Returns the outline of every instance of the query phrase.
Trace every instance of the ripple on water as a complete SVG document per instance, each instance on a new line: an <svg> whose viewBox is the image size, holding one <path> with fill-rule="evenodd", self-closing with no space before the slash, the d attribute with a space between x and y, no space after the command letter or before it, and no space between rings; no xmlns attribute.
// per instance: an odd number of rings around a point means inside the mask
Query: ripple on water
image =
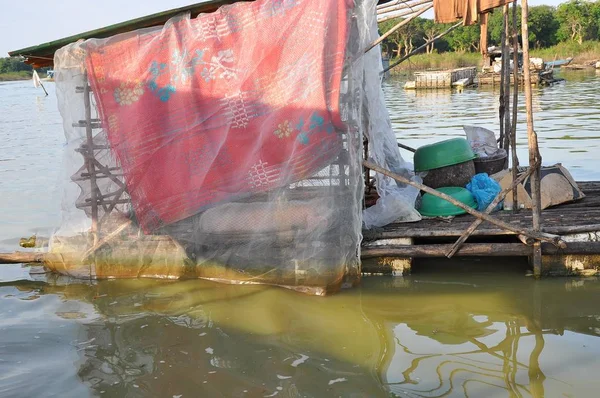
<svg viewBox="0 0 600 398"><path fill-rule="evenodd" d="M567 82L549 87L534 88L533 95L535 129L538 134L544 164L552 164L560 162L568 168L573 170L574 177L581 180L600 179L600 156L582 156L585 149L597 148L600 143L599 125L600 119L600 74L562 73ZM407 145L416 147L447 138L464 137L462 125L478 125L499 132L498 108L498 92L487 87L467 89L461 92L448 90L407 91L403 89L404 80L392 79L384 83L384 91L394 130L398 139ZM524 97L521 94L519 105L517 151L520 159L528 159ZM574 145L555 146L556 140L572 141ZM412 155L406 151L401 152L407 160L412 161Z"/></svg>

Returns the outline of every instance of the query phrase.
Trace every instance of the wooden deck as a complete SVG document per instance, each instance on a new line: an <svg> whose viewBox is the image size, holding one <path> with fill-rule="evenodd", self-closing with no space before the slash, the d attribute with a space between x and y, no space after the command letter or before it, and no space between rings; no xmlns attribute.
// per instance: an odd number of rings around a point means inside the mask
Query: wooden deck
<svg viewBox="0 0 600 398"><path fill-rule="evenodd" d="M427 257L444 257L458 237L465 231L476 218L467 214L448 219L425 219L415 223L395 223L382 228L363 231L364 240L362 254L363 258L396 257L400 258ZM563 236L568 248L560 249L548 244L542 244L543 253L550 255L595 255L600 254L600 199L600 181L598 182L578 182L579 186L587 196L582 200L546 209L542 211L542 231ZM455 256L530 256L532 247L522 243L513 232L505 230L486 222L479 226ZM494 217L513 225L529 229L532 225L532 215L530 210L520 210L519 212L503 211L493 213Z"/></svg>
<svg viewBox="0 0 600 398"><path fill-rule="evenodd" d="M587 196L582 200L546 209L542 213L542 231L558 235L579 232L587 232L600 230L600 182L578 182L579 186ZM364 240L385 239L404 237L417 238L446 237L459 237L476 218L466 214L449 219L425 219L415 223L401 223L391 224L383 228L363 231ZM520 212L504 211L493 213L494 217L516 226L530 228L532 224L531 210L520 210ZM473 236L485 236L514 235L513 232L503 230L489 223L483 223L473 234Z"/></svg>

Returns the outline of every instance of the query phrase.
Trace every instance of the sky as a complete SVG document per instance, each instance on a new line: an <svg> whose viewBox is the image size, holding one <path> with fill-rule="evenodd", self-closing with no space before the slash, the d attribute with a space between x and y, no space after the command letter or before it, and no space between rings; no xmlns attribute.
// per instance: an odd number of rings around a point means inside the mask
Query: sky
<svg viewBox="0 0 600 398"><path fill-rule="evenodd" d="M8 51L15 50L51 41L72 35L120 22L161 11L184 6L201 0L60 0L56 1L48 0L0 0L0 57L8 57ZM537 5L541 4L556 5L565 0L529 0L529 5Z"/></svg>

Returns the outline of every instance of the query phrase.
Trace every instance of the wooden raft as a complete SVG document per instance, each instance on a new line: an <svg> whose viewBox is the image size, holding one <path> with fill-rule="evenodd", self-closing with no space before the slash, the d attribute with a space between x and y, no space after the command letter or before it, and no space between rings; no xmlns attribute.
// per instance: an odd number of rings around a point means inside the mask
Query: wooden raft
<svg viewBox="0 0 600 398"><path fill-rule="evenodd" d="M364 239L362 253L362 258L389 257L444 257L454 242L476 218L468 214L447 219L425 219L415 223L394 223L382 228L362 231ZM593 234L600 231L600 181L596 182L579 182L579 187L587 196L581 200L549 208L542 211L543 232L570 237L566 248L560 249L548 244L542 244L543 254L600 254L600 242L584 239L578 240L576 234ZM457 252L455 256L530 256L532 248L527 242L523 243L515 233L485 222L477 228L464 246ZM515 226L526 228L532 225L532 210L520 210L519 212L501 211L493 213L494 217ZM395 244L395 240L411 241L413 244Z"/></svg>

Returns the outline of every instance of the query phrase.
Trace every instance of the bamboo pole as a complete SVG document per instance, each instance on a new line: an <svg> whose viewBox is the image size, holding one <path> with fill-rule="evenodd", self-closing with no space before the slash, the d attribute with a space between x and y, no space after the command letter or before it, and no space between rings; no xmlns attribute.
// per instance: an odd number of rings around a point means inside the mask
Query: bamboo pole
<svg viewBox="0 0 600 398"><path fill-rule="evenodd" d="M527 121L527 126L529 153L529 166L534 169L531 178L532 207L533 223L533 231L538 233L541 229L541 204L540 177L541 155L539 151L537 134L534 129L531 80L528 36L529 38L528 23L528 0L521 0L522 12L522 25L521 29L522 33L523 63L524 84ZM541 277L541 246L540 242L535 242L532 259L533 263L535 277Z"/></svg>
<svg viewBox="0 0 600 398"><path fill-rule="evenodd" d="M517 143L516 135L517 123L518 99L518 87L519 89L518 76L519 71L518 64L518 31L517 8L517 1L515 0L513 4L512 13L512 21L513 19L512 28L513 50L513 73L514 83L512 116L511 137L511 148L512 170L513 181L517 180L519 162L516 149ZM518 196L513 194L513 212L518 212Z"/></svg>
<svg viewBox="0 0 600 398"><path fill-rule="evenodd" d="M376 12L379 13L384 12L388 12L383 10L391 8L399 7L411 8L428 3L432 3L434 0L398 0L392 1L376 6Z"/></svg>
<svg viewBox="0 0 600 398"><path fill-rule="evenodd" d="M411 20L422 14L423 12L428 10L433 7L429 4L428 6L424 6L415 10L408 9L392 11L377 16L377 22L380 23L392 19L404 17L409 15ZM417 16L413 14L419 13Z"/></svg>
<svg viewBox="0 0 600 398"><path fill-rule="evenodd" d="M508 4L503 7L503 13L505 16L504 21L505 41L503 58L505 58L504 64L505 70L503 68L504 78L504 134L504 142L503 147L508 153L510 142L511 121L510 106L510 43L509 20L509 6ZM508 160L508 155L506 159Z"/></svg>
<svg viewBox="0 0 600 398"><path fill-rule="evenodd" d="M383 74L406 60L430 44L449 33L455 29L462 25L463 21L460 21L435 37L403 57L399 60L385 69L381 73Z"/></svg>
<svg viewBox="0 0 600 398"><path fill-rule="evenodd" d="M417 17L432 7L432 6L423 7L421 10L410 17L400 22L382 35L364 50L364 54L370 50L379 44L395 31L399 29L409 23Z"/></svg>
<svg viewBox="0 0 600 398"><path fill-rule="evenodd" d="M453 198L450 196L420 183L412 181L405 177L394 173L375 164L367 160L363 160L363 166L394 179L395 180L410 185L447 201L464 210L468 213L491 223L503 229L519 234L534 238L538 240L548 242L561 247L566 247L566 244L562 241L560 236L544 233L545 232L526 230L496 219L487 214L478 211Z"/></svg>
<svg viewBox="0 0 600 398"><path fill-rule="evenodd" d="M394 11L403 10L410 10L414 12L414 10L418 9L418 6L427 5L432 5L433 1L431 0L420 0L416 1L410 2L390 3L386 3L382 8L377 7L376 13L378 17L389 13Z"/></svg>
<svg viewBox="0 0 600 398"><path fill-rule="evenodd" d="M488 206L485 210L485 214L490 214L496 207L505 197L509 192L514 190L516 186L525 180L531 173L531 168L527 172L522 174L518 179L514 180L512 184L508 187L502 190ZM461 246L483 221L482 219L476 219L454 244L451 249L446 255L449 259L459 250Z"/></svg>

